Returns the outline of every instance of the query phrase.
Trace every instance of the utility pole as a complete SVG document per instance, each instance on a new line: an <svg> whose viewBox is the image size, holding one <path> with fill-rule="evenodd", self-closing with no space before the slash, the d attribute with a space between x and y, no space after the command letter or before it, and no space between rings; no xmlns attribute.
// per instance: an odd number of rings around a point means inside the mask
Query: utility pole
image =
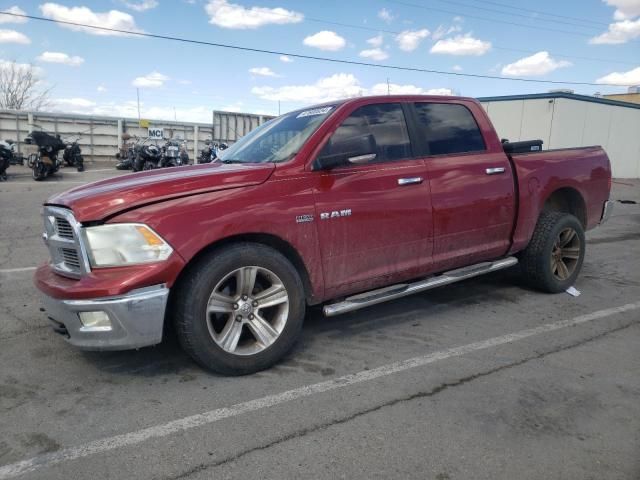
<svg viewBox="0 0 640 480"><path fill-rule="evenodd" d="M387 76L387 94L390 95L390 86L389 79Z"/></svg>
<svg viewBox="0 0 640 480"><path fill-rule="evenodd" d="M140 103L139 88L136 88L137 100L137 109L138 113L139 127L141 118L140 113Z"/></svg>
<svg viewBox="0 0 640 480"><path fill-rule="evenodd" d="M281 113L281 109L280 100L278 100L278 115L279 117Z"/></svg>
<svg viewBox="0 0 640 480"><path fill-rule="evenodd" d="M177 122L177 115L175 106L173 107L174 113L174 121Z"/></svg>

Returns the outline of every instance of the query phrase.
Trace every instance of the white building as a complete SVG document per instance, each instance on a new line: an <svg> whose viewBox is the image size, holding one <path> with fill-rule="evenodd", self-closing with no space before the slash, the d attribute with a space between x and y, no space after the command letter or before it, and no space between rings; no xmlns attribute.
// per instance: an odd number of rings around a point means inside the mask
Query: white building
<svg viewBox="0 0 640 480"><path fill-rule="evenodd" d="M506 138L511 141L543 139L543 149L551 149L595 145L601 145L607 153L611 162L613 176L619 178L640 178L640 104L635 104L564 92L549 92L551 93L479 98L495 127L500 138Z"/></svg>

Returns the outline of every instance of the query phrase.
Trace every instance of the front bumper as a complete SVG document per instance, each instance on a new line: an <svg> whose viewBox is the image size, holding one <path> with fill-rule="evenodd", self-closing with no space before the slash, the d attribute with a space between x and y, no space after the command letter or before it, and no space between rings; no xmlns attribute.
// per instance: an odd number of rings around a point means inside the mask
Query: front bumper
<svg viewBox="0 0 640 480"><path fill-rule="evenodd" d="M87 350L122 350L133 349L156 344L161 342L167 301L169 290L164 284L138 289L120 296L93 299L71 300L56 299L43 294L43 305L47 315L55 330L65 336L68 342L79 348ZM103 312L108 315L111 325L109 329L102 327L88 327L83 325L78 315L82 312Z"/></svg>
<svg viewBox="0 0 640 480"><path fill-rule="evenodd" d="M599 224L602 224L606 222L609 218L610 217L613 210L614 202L610 200L607 200L604 204L603 210Z"/></svg>

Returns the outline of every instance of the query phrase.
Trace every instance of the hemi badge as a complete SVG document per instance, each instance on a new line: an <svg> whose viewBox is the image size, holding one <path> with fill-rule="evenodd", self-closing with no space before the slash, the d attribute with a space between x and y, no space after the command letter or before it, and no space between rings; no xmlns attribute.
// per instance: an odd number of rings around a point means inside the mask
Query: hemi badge
<svg viewBox="0 0 640 480"><path fill-rule="evenodd" d="M296 216L296 223L304 223L311 222L314 220L314 216L311 214L304 214L306 215L302 215Z"/></svg>

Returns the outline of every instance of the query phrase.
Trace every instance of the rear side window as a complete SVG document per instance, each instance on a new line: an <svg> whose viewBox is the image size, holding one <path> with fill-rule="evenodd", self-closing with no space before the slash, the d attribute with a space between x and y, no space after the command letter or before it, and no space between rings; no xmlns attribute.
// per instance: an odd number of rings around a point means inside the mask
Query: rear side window
<svg viewBox="0 0 640 480"><path fill-rule="evenodd" d="M472 114L465 106L457 104L431 103L416 103L415 106L418 119L418 127L426 140L430 155L440 155L464 153L487 150L479 128Z"/></svg>
<svg viewBox="0 0 640 480"><path fill-rule="evenodd" d="M358 108L339 126L325 146L321 155L332 155L332 145L337 142L363 135L371 134L374 138L377 146L376 162L401 160L411 157L410 143L405 118L400 104L394 103L387 104L373 104Z"/></svg>

